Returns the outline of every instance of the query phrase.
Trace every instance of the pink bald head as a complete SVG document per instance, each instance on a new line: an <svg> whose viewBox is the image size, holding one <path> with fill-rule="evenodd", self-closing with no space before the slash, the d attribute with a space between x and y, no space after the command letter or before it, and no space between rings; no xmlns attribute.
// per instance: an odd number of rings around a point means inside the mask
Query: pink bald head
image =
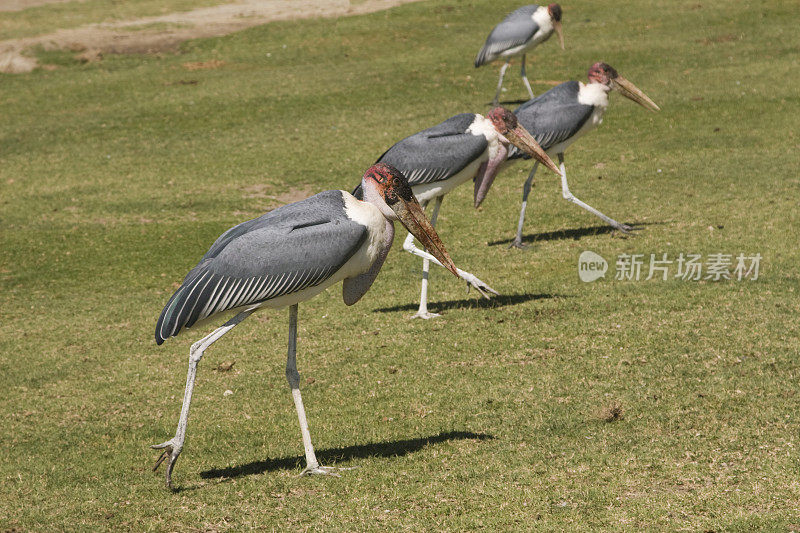
<svg viewBox="0 0 800 533"><path fill-rule="evenodd" d="M518 124L517 117L509 110L501 106L497 106L490 111L487 116L490 120L500 135L505 135L510 130L514 130Z"/></svg>
<svg viewBox="0 0 800 533"><path fill-rule="evenodd" d="M617 78L618 76L616 69L603 62L596 62L589 70L587 75L589 80L608 86L611 86L611 81Z"/></svg>

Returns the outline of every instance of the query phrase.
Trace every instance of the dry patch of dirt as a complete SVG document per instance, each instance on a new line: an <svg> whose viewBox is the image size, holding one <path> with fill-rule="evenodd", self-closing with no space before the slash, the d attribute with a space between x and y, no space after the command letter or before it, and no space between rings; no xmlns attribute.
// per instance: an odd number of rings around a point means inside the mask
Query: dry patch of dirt
<svg viewBox="0 0 800 533"><path fill-rule="evenodd" d="M596 416L601 420L607 423L609 423L624 419L624 412L623 408L621 404L617 402L610 403L611 404L600 409Z"/></svg>
<svg viewBox="0 0 800 533"><path fill-rule="evenodd" d="M52 3L62 3L72 0L0 0L0 12L20 11L29 8Z"/></svg>
<svg viewBox="0 0 800 533"><path fill-rule="evenodd" d="M72 49L79 47L99 53L152 53L176 50L180 43L190 39L216 37L272 21L304 18L348 16L374 12L417 0L365 0L354 4L347 0L243 0L239 2L182 12L109 23L102 23L61 30L42 36L0 41L0 72L11 73L29 72L37 67L36 60L24 54L25 50L38 46L48 49ZM3 4L24 5L20 9L45 3L49 0L0 0Z"/></svg>
<svg viewBox="0 0 800 533"><path fill-rule="evenodd" d="M230 371L233 367L235 363L235 361L227 361L219 364L216 368L217 372L226 372Z"/></svg>
<svg viewBox="0 0 800 533"><path fill-rule="evenodd" d="M226 62L219 60L208 60L210 61L198 62L191 62L183 63L183 67L187 70L191 71L200 70L210 70L219 68L223 66Z"/></svg>

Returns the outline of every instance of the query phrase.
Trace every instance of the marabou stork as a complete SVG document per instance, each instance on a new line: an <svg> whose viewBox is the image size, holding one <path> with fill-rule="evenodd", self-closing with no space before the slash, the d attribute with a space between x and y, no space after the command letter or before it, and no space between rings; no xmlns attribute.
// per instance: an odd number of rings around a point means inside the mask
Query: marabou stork
<svg viewBox="0 0 800 533"><path fill-rule="evenodd" d="M474 64L476 68L500 58L504 59L505 63L501 68L497 89L492 104L497 105L502 86L505 73L513 57L521 56L521 77L531 98L535 97L526 74L526 53L551 37L554 31L558 34L559 39L562 50L564 49L564 42L561 23L562 10L559 4L554 3L547 6L527 5L519 8L511 13L491 31L484 45L476 57Z"/></svg>
<svg viewBox="0 0 800 533"><path fill-rule="evenodd" d="M407 177L414 193L424 208L430 200L435 200L430 223L435 225L444 195L467 180L475 179L475 195L484 195L486 189L492 182L501 164L506 160L510 144L544 164L558 174L558 168L509 110L497 106L485 117L479 114L465 113L454 116L437 125L405 138L388 149L377 161L397 167ZM414 235L410 233L403 244L403 250L423 258L423 270L420 306L413 318L431 318L439 315L427 311L427 300L429 260L439 265L435 257L413 245ZM458 269L457 273L460 277L486 297L497 292L472 274ZM361 197L360 185L354 192L355 197Z"/></svg>
<svg viewBox="0 0 800 533"><path fill-rule="evenodd" d="M515 112L519 121L534 137L551 157L557 156L560 164L562 195L565 199L592 213L623 233L628 233L634 228L618 222L577 198L569 191L564 164L564 151L577 139L600 124L609 101L608 92L615 90L647 109L653 111L661 110L654 102L632 83L623 77L612 67L598 61L588 71L588 83L569 81L559 85L520 106ZM511 246L523 249L522 234L528 195L538 166L538 160L534 165L523 187L522 203L516 236ZM513 147L508 156L509 162L529 157ZM475 207L479 206L485 195L476 198Z"/></svg>
<svg viewBox="0 0 800 533"><path fill-rule="evenodd" d="M437 259L455 274L456 269L437 233L426 218L405 177L392 166L378 163L366 171L361 182L365 201L356 200L349 192L334 190L323 192L302 201L280 207L260 217L237 225L220 236L186 278L165 306L156 325L155 338L158 345L187 328L226 312L238 313L223 325L191 346L188 373L183 404L175 437L151 448L163 450L153 470L167 459L166 482L171 489L171 474L184 442L197 365L207 348L258 309L289 307L289 340L286 373L298 415L306 459L304 474L334 474L332 468L321 466L316 459L299 388L299 376L296 365L296 340L298 303L309 299L333 284L343 281L343 298L346 305L355 304L369 289L379 272L393 241L394 220L398 220L427 247Z"/></svg>

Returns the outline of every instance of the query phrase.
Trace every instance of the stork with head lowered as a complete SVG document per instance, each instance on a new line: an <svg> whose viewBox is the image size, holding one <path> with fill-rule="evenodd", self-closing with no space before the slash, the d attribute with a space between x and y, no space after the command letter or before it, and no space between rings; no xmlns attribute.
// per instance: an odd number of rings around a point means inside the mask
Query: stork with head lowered
<svg viewBox="0 0 800 533"><path fill-rule="evenodd" d="M536 142L528 131L520 125L513 113L502 107L495 107L487 116L471 113L458 114L440 123L401 140L387 150L377 161L395 166L407 176L414 193L424 208L430 201L434 202L430 223L435 226L443 197L457 186L469 180L475 180L474 191L475 196L484 195L507 156L511 148L521 151L558 173L557 167ZM423 258L422 286L419 309L413 317L427 319L438 315L427 310L429 263L441 264L437 259L414 245L414 235L410 233L403 245L404 250ZM456 274L486 297L497 292L472 274L459 269ZM358 198L361 193L358 186L354 192Z"/></svg>
<svg viewBox="0 0 800 533"><path fill-rule="evenodd" d="M406 179L398 170L384 163L369 168L362 178L363 202L344 191L326 191L301 201L280 207L260 217L237 225L221 235L187 276L165 306L156 324L155 339L159 346L167 339L208 320L226 314L237 313L223 325L191 346L187 379L182 408L175 436L151 448L163 450L153 470L166 460L166 485L171 488L173 468L183 448L198 364L206 349L258 309L289 307L289 339L286 372L298 416L306 459L304 474L335 474L334 469L320 465L314 452L299 386L296 352L298 303L308 300L332 285L343 281L343 298L346 305L353 305L368 291L381 269L394 237L394 221L398 220L419 239L440 263L456 275L457 270L433 227L426 218Z"/></svg>
<svg viewBox="0 0 800 533"><path fill-rule="evenodd" d="M605 63L597 62L588 70L588 83L569 81L559 85L520 106L515 112L518 120L534 137L550 157L557 157L560 165L561 185L563 198L590 212L623 233L628 233L634 228L618 222L573 195L568 186L564 162L564 151L579 138L595 128L601 123L609 102L609 93L614 90L652 112L661 110L653 101L631 82L619 74L617 70ZM510 246L523 248L522 235L528 197L539 162L535 161L532 170L523 186L522 203L516 235ZM511 162L530 158L523 152L512 147L507 160ZM475 207L479 206L486 194L476 197Z"/></svg>

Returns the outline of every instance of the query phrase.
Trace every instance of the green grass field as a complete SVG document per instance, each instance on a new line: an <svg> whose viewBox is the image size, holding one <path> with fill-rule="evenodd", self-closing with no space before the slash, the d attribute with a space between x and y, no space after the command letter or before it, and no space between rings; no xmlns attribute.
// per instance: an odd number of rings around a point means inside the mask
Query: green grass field
<svg viewBox="0 0 800 533"><path fill-rule="evenodd" d="M301 478L302 444L284 373L287 331L286 311L258 313L209 350L201 363L186 445L173 477L179 491L166 491L149 446L173 436L181 404L189 345L210 327L155 346L152 333L160 310L181 279L223 230L276 206L290 196L333 188L353 189L363 172L391 143L460 111L484 112L494 90L498 66L476 70L470 64L491 26L518 2L431 0L361 17L274 23L218 39L188 42L177 56L108 56L100 63L80 64L68 52L40 52L39 61L60 68L0 77L0 452L0 531L126 530L507 530L800 531L800 356L798 131L800 51L795 2L577 0L564 5L565 53L551 41L534 52L528 74L536 80L582 79L591 63L604 59L646 92L664 109L655 115L614 94L603 125L566 152L571 189L579 197L619 220L642 225L637 236L624 239L606 230L600 221L562 199L556 177L540 170L528 209L527 251L509 250L527 166L518 164L501 175L480 211L472 208L472 187L464 186L445 199L438 228L455 262L503 293L491 302L481 300L440 268L431 277L431 309L444 315L435 321L410 321L418 299L420 262L395 246L374 287L357 306L345 307L338 286L301 306L298 362L315 445L324 464L359 467L338 478ZM758 281L614 281L613 260L621 253L714 254L762 254ZM613 263L606 279L588 285L577 278L578 254L592 249ZM40 27L50 30L70 3L36 8ZM516 69L507 76L507 99L524 96ZM213 61L217 68L190 70L183 64ZM13 15L26 35L33 19ZM236 361L228 373L215 370L224 361Z"/></svg>

